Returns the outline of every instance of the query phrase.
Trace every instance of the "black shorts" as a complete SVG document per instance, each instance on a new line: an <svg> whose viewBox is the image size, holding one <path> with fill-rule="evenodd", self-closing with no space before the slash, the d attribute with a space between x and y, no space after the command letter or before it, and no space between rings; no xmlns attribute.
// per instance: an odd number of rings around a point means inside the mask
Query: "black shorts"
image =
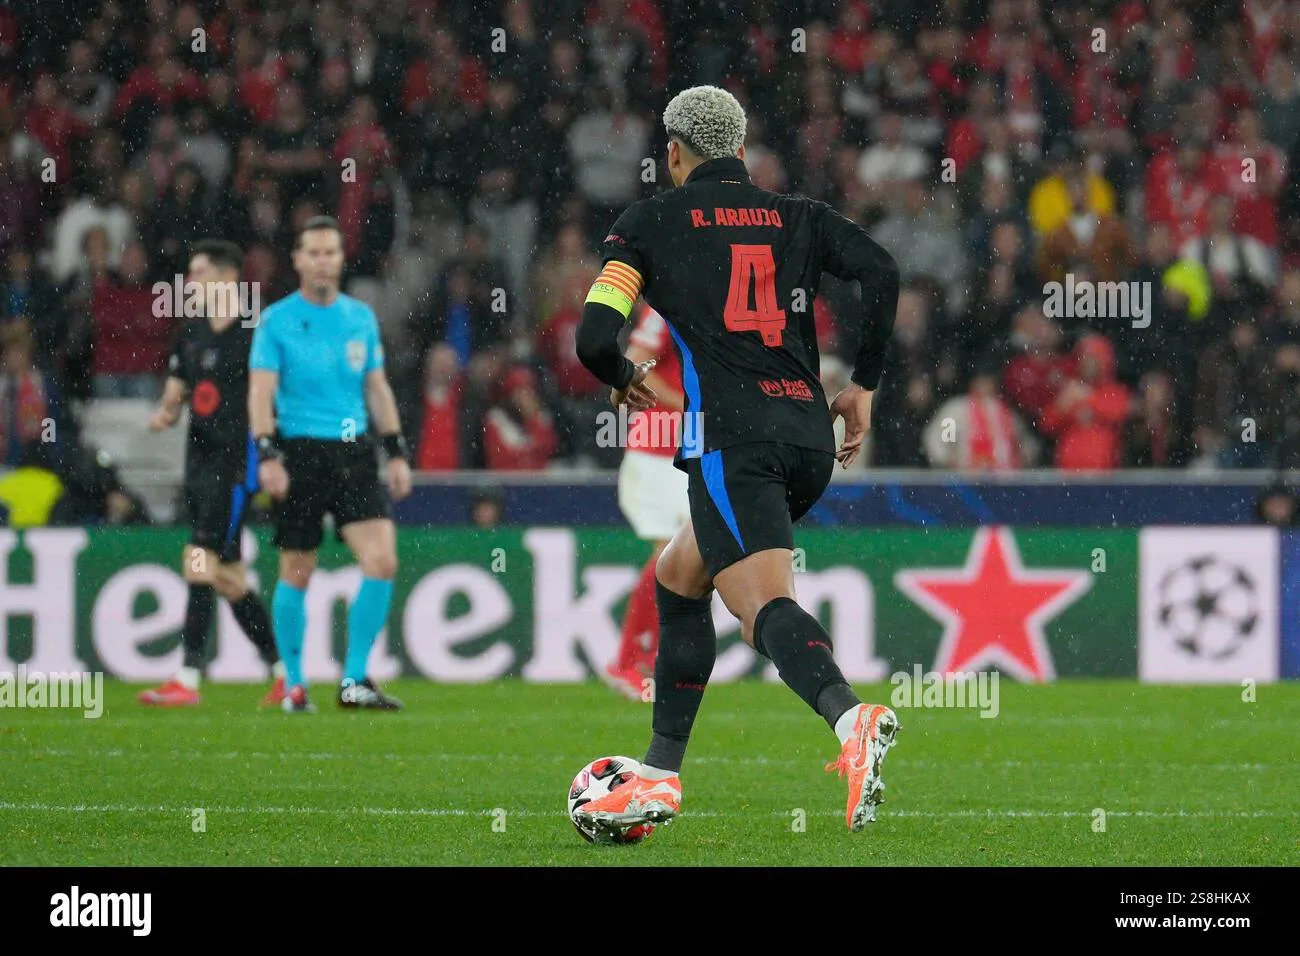
<svg viewBox="0 0 1300 956"><path fill-rule="evenodd" d="M215 552L224 564L242 560L241 534L253 496L257 493L256 450L250 438L244 449L200 449L192 447L187 451L184 490L186 519L191 528L191 544Z"/></svg>
<svg viewBox="0 0 1300 956"><path fill-rule="evenodd" d="M833 453L774 442L760 442L728 447L686 461L690 510L696 541L711 577L750 554L767 549L794 549L793 525L818 501L828 485L836 462Z"/></svg>
<svg viewBox="0 0 1300 956"><path fill-rule="evenodd" d="M346 525L358 521L391 517L390 501L379 477L376 444L367 434L352 442L314 439L288 439L280 442L290 483L286 498L277 505L274 544L284 550L315 551L323 540L322 520L327 512L333 515L336 535L341 540L341 529Z"/></svg>

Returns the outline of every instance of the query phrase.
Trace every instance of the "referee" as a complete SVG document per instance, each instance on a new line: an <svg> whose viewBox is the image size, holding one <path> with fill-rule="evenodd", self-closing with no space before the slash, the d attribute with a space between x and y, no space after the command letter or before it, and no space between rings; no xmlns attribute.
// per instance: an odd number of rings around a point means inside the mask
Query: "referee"
<svg viewBox="0 0 1300 956"><path fill-rule="evenodd" d="M375 431L385 452L388 489L398 501L410 493L411 473L394 396L384 371L384 355L375 314L369 306L339 291L344 259L341 229L332 217L309 218L300 231L292 254L300 289L264 310L254 334L250 361L249 418L261 461L257 472L262 486L278 502L274 543L280 550L279 577L272 604L275 637L286 668L287 690L283 706L287 712L313 712L301 664L306 622L305 596L323 536L322 519L331 512L338 537L347 544L362 569L362 584L349 610L346 660L337 699L340 707L397 710L403 706L368 679L365 668L373 643L387 621L397 564L395 531L388 498L377 474Z"/></svg>

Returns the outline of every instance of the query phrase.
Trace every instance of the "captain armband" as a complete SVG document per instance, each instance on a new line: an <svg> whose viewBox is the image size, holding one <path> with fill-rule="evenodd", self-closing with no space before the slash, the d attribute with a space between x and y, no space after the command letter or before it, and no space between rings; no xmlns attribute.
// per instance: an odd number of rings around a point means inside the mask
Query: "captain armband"
<svg viewBox="0 0 1300 956"><path fill-rule="evenodd" d="M585 301L603 304L613 309L626 319L629 315L644 286L640 273L628 265L616 260L609 260L593 283Z"/></svg>

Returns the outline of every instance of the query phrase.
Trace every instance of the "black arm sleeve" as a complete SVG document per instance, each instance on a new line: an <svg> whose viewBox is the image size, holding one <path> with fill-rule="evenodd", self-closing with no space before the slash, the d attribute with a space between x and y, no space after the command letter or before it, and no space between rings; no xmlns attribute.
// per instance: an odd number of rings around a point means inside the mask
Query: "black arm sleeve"
<svg viewBox="0 0 1300 956"><path fill-rule="evenodd" d="M186 349L185 347L188 341L191 327L189 324L182 326L178 334L167 364L167 373L169 377L174 377L181 380L188 386L192 385L191 376L185 362Z"/></svg>
<svg viewBox="0 0 1300 956"><path fill-rule="evenodd" d="M579 361L601 381L612 388L620 390L626 388L631 381L635 370L634 364L623 355L619 347L618 338L625 318L611 307L597 302L587 302L584 307L580 324L576 332L576 349Z"/></svg>
<svg viewBox="0 0 1300 956"><path fill-rule="evenodd" d="M900 274L894 258L862 228L823 203L818 203L818 239L823 270L843 280L859 280L864 313L862 335L851 380L865 389L874 390L878 385L883 369L885 352L892 334L900 286Z"/></svg>
<svg viewBox="0 0 1300 956"><path fill-rule="evenodd" d="M602 382L617 390L627 388L635 373L635 366L621 352L617 341L626 317L613 307L599 302L590 301L585 304L580 324L576 332L576 352L582 364ZM643 290L650 280L651 268L642 238L648 201L643 200L631 205L620 215L601 245L602 269L615 259L641 277Z"/></svg>

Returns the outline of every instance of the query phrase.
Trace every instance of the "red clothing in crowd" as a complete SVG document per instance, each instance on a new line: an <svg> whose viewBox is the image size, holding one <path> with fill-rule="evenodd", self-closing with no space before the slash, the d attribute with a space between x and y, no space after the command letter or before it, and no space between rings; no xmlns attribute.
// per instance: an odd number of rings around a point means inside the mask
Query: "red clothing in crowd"
<svg viewBox="0 0 1300 956"><path fill-rule="evenodd" d="M1101 367L1093 382L1087 383L1087 395L1065 407L1055 400L1046 407L1039 423L1042 433L1056 438L1056 466L1066 470L1096 470L1117 468L1121 460L1122 430L1130 409L1130 394L1128 389L1114 378L1115 350L1107 339L1099 335L1085 335L1076 348L1076 358L1081 364L1084 357L1093 356Z"/></svg>
<svg viewBox="0 0 1300 956"><path fill-rule="evenodd" d="M463 54L455 81L456 87L454 98L459 105L474 111L481 109L486 102L487 82L487 73L476 57ZM430 59L422 59L412 64L406 72L401 97L403 112L409 115L434 95L433 78L436 72Z"/></svg>
<svg viewBox="0 0 1300 956"><path fill-rule="evenodd" d="M1287 163L1285 154L1273 144L1261 143L1253 150L1236 143L1230 143L1217 148L1213 160L1218 170L1215 180L1234 201L1234 229L1239 233L1249 236L1270 247L1276 247L1280 241L1277 211L1277 198L1286 181ZM1247 158L1253 161L1253 176L1243 175L1249 170L1242 164Z"/></svg>
<svg viewBox="0 0 1300 956"><path fill-rule="evenodd" d="M1039 421L1044 410L1060 390L1061 386L1074 375L1074 359L1067 355L1038 356L1034 355L1019 355L1008 363L1003 373L1002 391L1012 405L1033 422Z"/></svg>
<svg viewBox="0 0 1300 956"><path fill-rule="evenodd" d="M537 470L544 469L558 448L558 436L549 413L542 408L536 394L536 381L532 371L518 366L507 374L498 391L498 405L490 409L484 421L484 450L486 467L493 470ZM512 401L512 396L518 391L531 391L537 411L522 420L502 406ZM524 401L522 395L517 401Z"/></svg>
<svg viewBox="0 0 1300 956"><path fill-rule="evenodd" d="M160 374L165 369L177 323L167 316L158 317L153 314L155 296L149 286L127 287L108 282L98 282L94 287L91 303L94 327L93 374Z"/></svg>
<svg viewBox="0 0 1300 956"><path fill-rule="evenodd" d="M187 68L181 68L177 81L169 88L163 85L152 66L145 64L135 68L119 91L115 101L115 114L121 118L136 100L143 97L150 99L157 104L160 112L170 112L183 100L199 102L206 98L206 87L196 72Z"/></svg>
<svg viewBox="0 0 1300 956"><path fill-rule="evenodd" d="M494 470L540 470L546 467L558 447L558 437L549 415L542 411L522 425L501 408L492 408L486 417L485 428L485 460L487 468Z"/></svg>
<svg viewBox="0 0 1300 956"><path fill-rule="evenodd" d="M33 367L17 376L0 375L0 465L17 458L21 453L14 450L13 445L22 446L40 439L49 409L45 379L42 373Z"/></svg>
<svg viewBox="0 0 1300 956"><path fill-rule="evenodd" d="M536 344L538 353L552 374L558 394L569 397L582 398L595 396L608 392L607 387L592 375L576 356L576 331L581 321L581 312L575 309L561 309L549 316L537 333Z"/></svg>
<svg viewBox="0 0 1300 956"><path fill-rule="evenodd" d="M1175 151L1162 152L1151 161L1146 173L1146 219L1149 224L1161 223L1170 227L1174 249L1180 249L1189 240L1204 235L1208 227L1208 207L1211 197L1222 190L1216 174L1219 170L1207 155L1199 169L1189 173L1179 168Z"/></svg>
<svg viewBox="0 0 1300 956"><path fill-rule="evenodd" d="M962 440L959 449L959 464L963 469L986 470L1019 469L1023 464L1018 434L1013 413L1004 401L996 398L986 399L967 396L967 427L960 432Z"/></svg>
<svg viewBox="0 0 1300 956"><path fill-rule="evenodd" d="M350 260L359 256L374 184L379 173L392 162L392 148L381 126L374 124L367 127L353 127L345 129L338 137L331 155L336 167L349 157L356 160L355 177L341 184L337 218L343 231L346 257Z"/></svg>
<svg viewBox="0 0 1300 956"><path fill-rule="evenodd" d="M614 24L617 31L630 30L640 34L646 45L652 82L663 85L668 76L668 35L660 5L651 0L627 0L623 13L614 18L623 22ZM588 0L584 24L588 30L609 16L603 9L604 5L597 0Z"/></svg>
<svg viewBox="0 0 1300 956"><path fill-rule="evenodd" d="M853 0L840 8L837 22L828 44L828 53L831 60L842 73L855 76L863 72L870 54L872 17L869 3Z"/></svg>
<svg viewBox="0 0 1300 956"><path fill-rule="evenodd" d="M238 100L248 110L259 125L268 126L274 121L277 110L278 91L281 85L288 82L289 70L282 57L276 56L254 67L241 70L237 78Z"/></svg>
<svg viewBox="0 0 1300 956"><path fill-rule="evenodd" d="M460 433L460 414L463 383L459 380L451 385L437 390L426 389L424 397L424 415L421 435L417 450L416 465L417 470L437 471L458 470L461 462Z"/></svg>
<svg viewBox="0 0 1300 956"><path fill-rule="evenodd" d="M1281 48L1285 30L1285 23L1288 13L1288 4L1279 0L1242 0L1242 12L1246 30L1247 45L1250 52L1252 67L1256 78L1262 82L1266 79L1268 65Z"/></svg>
<svg viewBox="0 0 1300 956"><path fill-rule="evenodd" d="M42 107L29 110L25 123L26 131L46 148L48 156L55 160L55 171L61 171L71 169L71 147L74 139L89 135L91 128L69 110L58 107ZM55 181L62 183L65 179L57 174Z"/></svg>
<svg viewBox="0 0 1300 956"><path fill-rule="evenodd" d="M945 156L954 160L954 172L963 173L972 161L980 155L984 147L983 136L978 122L968 116L960 116L949 124L946 143Z"/></svg>
<svg viewBox="0 0 1300 956"><path fill-rule="evenodd" d="M1116 72L1112 62L1100 57L1086 58L1080 65L1073 78L1073 125L1079 130L1095 120L1108 129L1123 128L1127 127L1127 115L1131 104L1128 97L1120 89L1116 79Z"/></svg>

